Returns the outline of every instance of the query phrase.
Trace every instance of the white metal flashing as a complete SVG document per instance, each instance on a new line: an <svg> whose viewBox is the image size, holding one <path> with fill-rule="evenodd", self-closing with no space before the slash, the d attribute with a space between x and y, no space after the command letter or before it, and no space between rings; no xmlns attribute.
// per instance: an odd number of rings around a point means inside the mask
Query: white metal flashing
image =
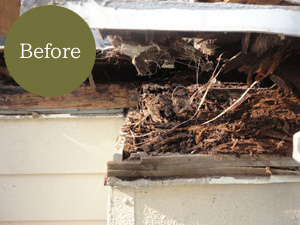
<svg viewBox="0 0 300 225"><path fill-rule="evenodd" d="M108 29L173 31L190 31L213 32L257 32L283 34L300 37L300 7L296 6L272 6L250 5L222 3L189 3L167 2L131 2L99 1L91 0L89 1L67 1L63 6L74 11L78 14L88 23L91 28Z"/></svg>
<svg viewBox="0 0 300 225"><path fill-rule="evenodd" d="M222 3L210 3L156 2L138 2L116 1L90 0L59 0L55 1L47 0L22 0L21 14L22 14L34 7L44 5L59 5L67 8L79 14L88 24L91 28L106 29L129 30L147 30L170 31L226 32L257 32L281 34L300 37L300 6L251 5Z"/></svg>

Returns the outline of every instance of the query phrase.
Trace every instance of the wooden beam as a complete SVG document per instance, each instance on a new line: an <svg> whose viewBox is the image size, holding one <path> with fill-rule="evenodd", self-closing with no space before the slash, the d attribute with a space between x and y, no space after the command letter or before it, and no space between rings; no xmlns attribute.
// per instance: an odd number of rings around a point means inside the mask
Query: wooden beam
<svg viewBox="0 0 300 225"><path fill-rule="evenodd" d="M6 36L10 28L17 18L20 16L21 2L20 0L1 0L0 3L0 35L5 36Z"/></svg>
<svg viewBox="0 0 300 225"><path fill-rule="evenodd" d="M300 173L297 171L286 170L276 169L271 168L271 169L260 168L242 167L237 168L235 167L210 167L208 168L178 169L171 168L166 170L131 170L130 172L126 170L107 170L107 177L116 177L124 180L128 180L144 178L156 179L169 178L187 178L206 177L211 176L218 177L222 176L239 177L253 177L260 176L281 175L291 175L300 176Z"/></svg>
<svg viewBox="0 0 300 225"><path fill-rule="evenodd" d="M107 163L107 177L117 177L123 179L136 179L144 177L149 178L174 177L189 178L187 177L220 176L268 176L271 174L293 174L300 175L300 173L296 171L300 165L300 164L290 157L283 157L272 155L255 155L251 157L247 154L237 157L233 155L176 155L151 157L147 156L142 156L140 160L118 162L112 161Z"/></svg>
<svg viewBox="0 0 300 225"><path fill-rule="evenodd" d="M96 84L96 90L90 86L82 86L71 93L57 97L41 97L27 92L20 87L11 86L9 87L0 87L0 110L13 110L52 109L86 109L109 108L135 108L137 104L137 87L129 82L125 84Z"/></svg>
<svg viewBox="0 0 300 225"><path fill-rule="evenodd" d="M195 168L218 167L259 167L294 168L300 167L300 164L290 157L284 157L269 155L255 155L251 157L247 154L245 154L238 157L234 155L177 155L169 156L147 157L142 157L141 161L125 162L116 162L112 161L107 163L107 169L117 169L130 170L135 169L152 170L156 169L158 170L165 169L169 168L173 166L177 169L182 168Z"/></svg>
<svg viewBox="0 0 300 225"><path fill-rule="evenodd" d="M138 94L137 90L139 85L135 85L131 83L119 83L117 84L95 84L96 89L95 91L93 86L84 86L80 87L74 92L58 97L41 97L27 92L19 86L0 86L0 110L10 110L55 109L69 109L67 108L84 109L109 108L137 108ZM246 87L234 88L216 88L211 88L211 93L220 99L239 98L242 93L246 90ZM265 90L260 88L251 90L250 93L254 93L260 90Z"/></svg>

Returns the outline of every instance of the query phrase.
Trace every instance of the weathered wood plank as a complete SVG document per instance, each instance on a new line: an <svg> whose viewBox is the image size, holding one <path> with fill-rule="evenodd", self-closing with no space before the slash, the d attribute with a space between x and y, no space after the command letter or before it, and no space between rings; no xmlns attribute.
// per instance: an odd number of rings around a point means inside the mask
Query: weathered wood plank
<svg viewBox="0 0 300 225"><path fill-rule="evenodd" d="M0 35L5 36L6 36L10 28L16 19L20 16L21 2L20 0L1 0L0 3Z"/></svg>
<svg viewBox="0 0 300 225"><path fill-rule="evenodd" d="M243 154L238 157L234 155L186 155L168 156L164 156L158 157L154 159L153 157L148 157L142 158L142 163L152 163L154 162L160 164L171 164L169 163L176 164L181 163L183 164L188 163L207 164L216 163L216 165L220 165L221 162L225 164L229 163L230 165L234 164L237 166L262 166L285 167L299 167L300 164L290 157L286 157L273 155L255 155L251 156L247 154Z"/></svg>
<svg viewBox="0 0 300 225"><path fill-rule="evenodd" d="M90 86L82 86L70 93L59 97L41 97L27 92L19 87L0 87L0 110L37 109L63 109L70 108L81 109L110 108L135 108L137 103L137 87L129 82L125 84L96 84L96 90Z"/></svg>
<svg viewBox="0 0 300 225"><path fill-rule="evenodd" d="M138 86L131 83L119 83L117 84L96 84L96 90L91 86L83 86L71 93L58 97L41 97L27 92L19 86L0 86L0 110L37 109L57 109L74 108L78 109L111 108L136 108L138 99L138 91L137 93ZM210 92L214 95L221 99L235 98L239 98L242 93L247 89L245 88L225 88L213 87ZM253 93L264 89L253 89L252 92ZM6 68L2 67L4 72L8 72Z"/></svg>
<svg viewBox="0 0 300 225"><path fill-rule="evenodd" d="M112 161L107 163L108 170L154 170L177 169L191 169L215 167L261 167L292 168L296 168L300 167L300 164L290 157L283 157L267 155L256 155L252 157L248 155L241 155L239 158L234 155L225 155L221 156L209 155L190 155L186 156L182 155L177 156L143 157L140 161L126 162L118 162Z"/></svg>
<svg viewBox="0 0 300 225"><path fill-rule="evenodd" d="M111 161L107 163L107 177L115 177L127 179L135 179L145 177L151 178L172 177L184 177L219 176L269 176L270 174L283 175L300 175L299 172L292 171L288 169L297 169L300 165L300 164L290 157L282 157L271 155L255 155L251 157L245 154L238 157L231 155L215 156L217 155L189 155L187 156L183 155L167 156L143 157L138 161L127 161L119 162ZM270 169L266 169L267 166Z"/></svg>
<svg viewBox="0 0 300 225"><path fill-rule="evenodd" d="M194 177L221 176L228 176L232 177L245 176L270 176L271 174L276 175L300 175L300 173L295 171L284 170L276 169L272 169L272 168L268 170L264 168L260 168L242 167L239 168L235 167L219 167L215 168L210 166L210 168L192 169L181 169L175 170L177 169L159 170L131 170L130 172L127 170L107 170L107 177L114 177L126 179L151 178L164 178L169 177L167 178L183 177L187 178Z"/></svg>

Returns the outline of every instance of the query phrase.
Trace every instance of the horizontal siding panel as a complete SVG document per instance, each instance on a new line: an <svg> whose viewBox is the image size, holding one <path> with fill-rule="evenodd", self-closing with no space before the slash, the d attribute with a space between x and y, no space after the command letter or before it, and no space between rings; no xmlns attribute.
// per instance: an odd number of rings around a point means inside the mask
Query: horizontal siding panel
<svg viewBox="0 0 300 225"><path fill-rule="evenodd" d="M105 225L108 223L104 220L100 220L96 221L30 221L22 222L24 221L12 222L0 222L0 225Z"/></svg>
<svg viewBox="0 0 300 225"><path fill-rule="evenodd" d="M109 118L94 118L44 119L40 118L36 119L0 119L0 174L44 174L87 173L105 173L107 161L112 159L114 145L120 128L123 122L123 118Z"/></svg>
<svg viewBox="0 0 300 225"><path fill-rule="evenodd" d="M103 186L104 174L93 175L28 175L0 176L0 222L17 221L65 221L106 220L108 195L108 187Z"/></svg>

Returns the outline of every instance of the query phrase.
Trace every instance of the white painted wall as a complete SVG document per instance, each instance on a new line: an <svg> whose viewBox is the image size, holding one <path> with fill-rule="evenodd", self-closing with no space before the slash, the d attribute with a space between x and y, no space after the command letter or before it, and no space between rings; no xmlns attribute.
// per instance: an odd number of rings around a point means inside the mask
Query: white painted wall
<svg viewBox="0 0 300 225"><path fill-rule="evenodd" d="M143 187L139 188L129 187L112 187L110 191L111 199L110 197L109 222L110 225L161 225L251 225L300 225L300 195L298 194L300 189L300 183L278 183L276 184L223 184L167 186Z"/></svg>
<svg viewBox="0 0 300 225"><path fill-rule="evenodd" d="M108 190L103 184L107 161L112 159L114 144L123 121L121 117L117 118L96 118L24 119L0 119L0 225L8 224L17 225L64 225L68 224L77 225L106 225L107 212Z"/></svg>

